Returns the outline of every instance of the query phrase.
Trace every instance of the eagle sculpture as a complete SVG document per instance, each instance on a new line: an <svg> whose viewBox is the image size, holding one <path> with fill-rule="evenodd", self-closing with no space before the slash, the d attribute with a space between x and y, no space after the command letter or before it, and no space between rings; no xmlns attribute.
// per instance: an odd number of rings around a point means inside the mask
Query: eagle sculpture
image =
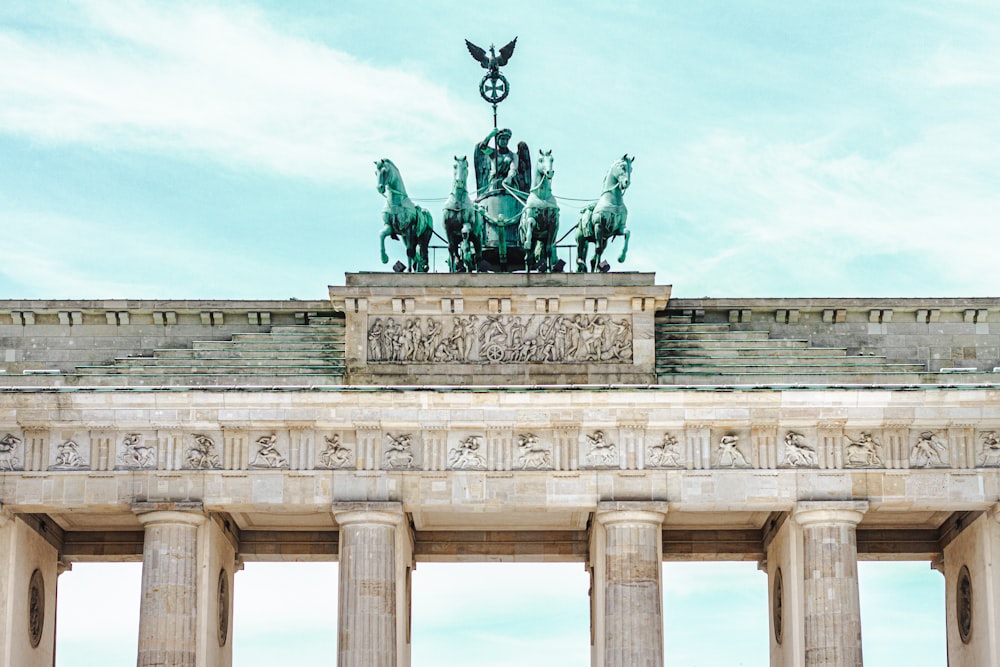
<svg viewBox="0 0 1000 667"><path fill-rule="evenodd" d="M488 54L485 49L473 44L467 38L465 41L468 50L472 57L480 63L483 68L488 70L490 76L494 77L499 75L499 68L507 64L514 51L517 39L516 37L510 42L501 48L497 56L493 45L491 45Z"/></svg>

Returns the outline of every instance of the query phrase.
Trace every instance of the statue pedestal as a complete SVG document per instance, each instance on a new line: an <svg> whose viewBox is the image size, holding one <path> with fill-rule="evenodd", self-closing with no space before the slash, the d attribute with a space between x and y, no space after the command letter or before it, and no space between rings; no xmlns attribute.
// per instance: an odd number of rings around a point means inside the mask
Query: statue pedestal
<svg viewBox="0 0 1000 667"><path fill-rule="evenodd" d="M580 384L656 384L654 350L654 312L665 308L671 287L655 285L650 273L564 274L390 274L347 274L347 286L330 286L333 307L346 313L346 365L351 384L458 385Z"/></svg>

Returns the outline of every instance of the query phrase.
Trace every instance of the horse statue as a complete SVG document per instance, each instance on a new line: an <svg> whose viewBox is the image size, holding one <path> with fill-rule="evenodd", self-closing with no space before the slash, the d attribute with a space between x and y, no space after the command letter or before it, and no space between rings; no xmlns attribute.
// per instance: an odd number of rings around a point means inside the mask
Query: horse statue
<svg viewBox="0 0 1000 667"><path fill-rule="evenodd" d="M483 211L471 201L467 188L469 165L466 156L455 156L453 170L453 190L445 205L443 213L443 223L447 239L449 256L449 271L454 272L472 272L476 267L482 251Z"/></svg>
<svg viewBox="0 0 1000 667"><path fill-rule="evenodd" d="M385 250L385 238L402 239L405 246L408 260L407 270L414 272L427 272L429 268L428 257L428 248L433 229L432 217L429 212L413 203L408 197L398 169L390 159L383 159L375 162L378 181L377 189L386 199L386 204L382 212L384 228L380 235L381 259L383 264L388 263L388 256Z"/></svg>
<svg viewBox="0 0 1000 667"><path fill-rule="evenodd" d="M525 265L528 270L534 268L540 272L545 272L551 269L556 260L556 252L555 247L557 240L559 208L551 189L551 181L554 175L552 151L540 151L534 170L533 183L521 214L519 229L520 238L525 254Z"/></svg>
<svg viewBox="0 0 1000 667"><path fill-rule="evenodd" d="M604 180L604 189L598 202L582 209L577 229L577 272L584 272L588 271L587 264L588 244L593 243L595 247L594 254L589 263L589 271L595 271L600 266L608 243L613 237L624 236L624 245L617 262L624 262L628 248L630 233L626 228L627 210L623 200L625 190L629 187L632 163L635 157L629 158L627 154L613 163Z"/></svg>

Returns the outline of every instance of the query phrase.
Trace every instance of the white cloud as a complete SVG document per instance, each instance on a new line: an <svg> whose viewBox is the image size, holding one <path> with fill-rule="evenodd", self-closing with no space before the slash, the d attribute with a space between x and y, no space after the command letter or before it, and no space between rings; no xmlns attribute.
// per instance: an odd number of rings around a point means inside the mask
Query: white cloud
<svg viewBox="0 0 1000 667"><path fill-rule="evenodd" d="M419 75L366 63L336 49L275 29L259 12L240 6L197 3L112 2L88 0L79 5L84 22L60 29L58 37L46 38L45 33L0 29L0 96L6 101L0 108L0 130L45 142L94 144L104 149L136 149L207 158L227 165L319 179L371 184L371 161L391 148L396 161L418 175L426 170L429 148L446 144L469 124L466 104L454 98L445 88Z"/></svg>

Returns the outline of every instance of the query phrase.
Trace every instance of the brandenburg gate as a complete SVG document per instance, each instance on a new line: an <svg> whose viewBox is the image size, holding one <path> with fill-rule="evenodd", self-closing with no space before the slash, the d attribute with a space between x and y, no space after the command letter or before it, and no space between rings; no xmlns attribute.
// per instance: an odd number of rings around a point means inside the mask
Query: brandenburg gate
<svg viewBox="0 0 1000 667"><path fill-rule="evenodd" d="M137 665L231 666L233 574L247 560L338 560L339 564L338 663L341 667L407 666L410 654L411 571L419 561L571 561L591 572L592 665L624 667L670 663L663 641L661 562L667 560L752 560L768 579L772 666L861 666L858 559L927 560L945 577L949 665L1000 665L1000 512L1000 384L1000 301L991 299L676 299L648 273L592 273L352 273L322 301L1 301L0 336L6 354L0 399L0 666L49 667L53 664L58 578L74 562L141 561L143 565Z"/></svg>

